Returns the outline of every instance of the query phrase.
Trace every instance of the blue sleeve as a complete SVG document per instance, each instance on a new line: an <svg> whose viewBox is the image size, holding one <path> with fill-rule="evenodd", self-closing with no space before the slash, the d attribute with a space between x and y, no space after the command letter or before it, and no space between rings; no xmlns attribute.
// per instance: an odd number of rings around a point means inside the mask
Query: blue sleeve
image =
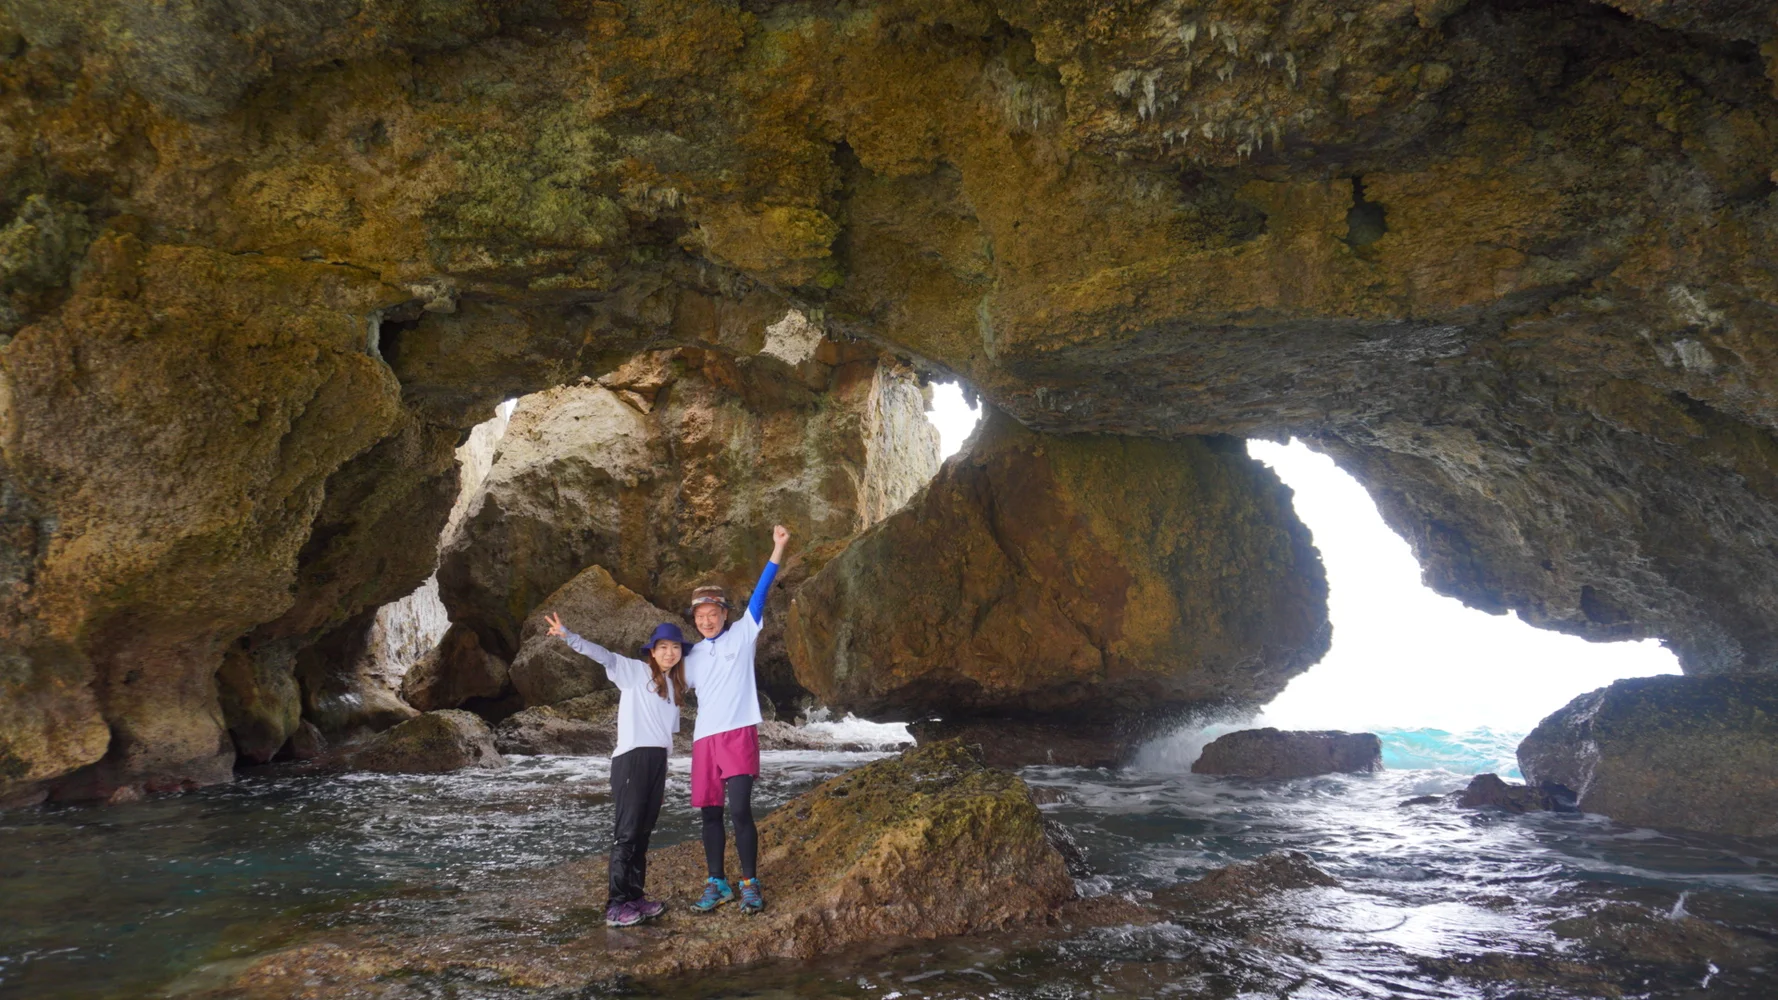
<svg viewBox="0 0 1778 1000"><path fill-rule="evenodd" d="M775 562L768 562L751 596L748 608L748 612L756 623L763 623L763 612L768 594L779 568L779 564Z"/></svg>

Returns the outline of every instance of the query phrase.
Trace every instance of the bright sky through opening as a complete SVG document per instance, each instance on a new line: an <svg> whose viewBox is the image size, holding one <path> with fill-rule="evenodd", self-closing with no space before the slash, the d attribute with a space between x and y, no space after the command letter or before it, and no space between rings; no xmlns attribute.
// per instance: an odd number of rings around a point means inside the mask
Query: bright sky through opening
<svg viewBox="0 0 1778 1000"><path fill-rule="evenodd" d="M1297 514L1311 530L1329 575L1333 646L1325 660L1298 677L1265 711L1262 723L1286 728L1399 729L1428 727L1460 732L1487 726L1501 732L1524 732L1575 696L1621 678L1680 672L1674 656L1655 641L1601 644L1533 628L1512 615L1492 616L1425 589L1409 546L1386 525L1363 487L1328 458L1295 441L1288 446L1253 440L1248 452L1273 468L1294 491ZM935 384L931 420L940 430L943 456L954 454L972 431L981 411L966 406L956 383Z"/></svg>
<svg viewBox="0 0 1778 1000"><path fill-rule="evenodd" d="M1492 616L1432 592L1421 584L1419 567L1407 544L1386 525L1363 486L1328 458L1293 440L1288 446L1252 440L1248 453L1271 466L1296 493L1295 510L1312 532L1329 575L1333 646L1323 661L1295 679L1265 711L1265 722L1284 728L1435 728L1458 731L1487 726L1499 731L1525 731L1577 695L1626 677L1680 672L1675 657L1656 641L1596 643L1531 627L1513 615Z"/></svg>

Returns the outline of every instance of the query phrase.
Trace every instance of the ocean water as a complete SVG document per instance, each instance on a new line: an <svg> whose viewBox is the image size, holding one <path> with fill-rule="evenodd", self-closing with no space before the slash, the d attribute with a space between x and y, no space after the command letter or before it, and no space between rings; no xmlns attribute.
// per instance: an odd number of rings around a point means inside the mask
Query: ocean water
<svg viewBox="0 0 1778 1000"><path fill-rule="evenodd" d="M1402 806L1409 797L1459 789L1476 770L1497 770L1511 736L1414 732L1384 734L1387 755L1424 766L1284 782L1256 782L1191 775L1176 759L1204 734L1182 735L1122 771L1028 767L1023 776L1046 791L1044 811L1080 843L1091 871L1077 882L1082 894L1145 897L1220 866L1287 848L1305 853L1342 886L1277 893L1235 917L1198 918L1186 912L1154 925L1040 930L883 947L798 966L769 966L638 988L630 995L672 997L1295 997L1525 998L1610 996L1767 998L1778 995L1778 952L1778 844L1628 829L1597 816L1466 812L1445 806ZM1 813L0 997L102 998L172 995L207 981L207 969L277 946L264 932L278 917L360 902L356 917L426 923L439 893L523 881L537 868L602 853L610 817L604 759L519 757L506 770L427 776L253 774L229 786L118 807L62 807ZM1585 971L1588 945L1551 929L1606 903L1653 915L1657 945L1670 925L1678 944L1656 956L1616 955L1609 983ZM882 755L807 752L767 753L759 797L768 809L833 775ZM687 761L675 760L657 844L695 837L696 817L686 805ZM415 983L415 996L505 999L537 996L492 982ZM1519 977L1453 975L1453 970L1505 967Z"/></svg>
<svg viewBox="0 0 1778 1000"><path fill-rule="evenodd" d="M1442 770L1462 775L1492 772L1509 779L1522 780L1515 750L1526 734L1514 732L1498 732L1486 727L1455 733L1433 728L1409 729L1375 729L1382 744L1383 766L1390 770Z"/></svg>

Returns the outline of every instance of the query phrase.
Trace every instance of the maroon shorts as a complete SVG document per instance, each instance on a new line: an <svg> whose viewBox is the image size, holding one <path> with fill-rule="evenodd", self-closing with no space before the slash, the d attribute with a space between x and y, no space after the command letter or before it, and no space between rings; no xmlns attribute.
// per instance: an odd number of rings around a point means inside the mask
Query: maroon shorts
<svg viewBox="0 0 1778 1000"><path fill-rule="evenodd" d="M760 762L757 725L752 725L704 737L694 742L692 750L691 781L692 807L699 808L724 805L724 780L735 775L760 775Z"/></svg>

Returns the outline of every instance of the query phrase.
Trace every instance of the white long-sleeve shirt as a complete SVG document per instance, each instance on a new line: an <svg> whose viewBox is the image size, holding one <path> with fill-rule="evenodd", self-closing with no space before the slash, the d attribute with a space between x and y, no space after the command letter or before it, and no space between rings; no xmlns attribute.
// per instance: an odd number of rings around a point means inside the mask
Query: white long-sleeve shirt
<svg viewBox="0 0 1778 1000"><path fill-rule="evenodd" d="M680 707L672 698L672 684L667 685L668 696L664 698L654 690L652 682L654 671L649 663L619 655L572 632L568 632L562 639L573 649L603 666L608 677L620 691L617 738L613 759L637 747L660 747L672 751L673 736L680 728Z"/></svg>

